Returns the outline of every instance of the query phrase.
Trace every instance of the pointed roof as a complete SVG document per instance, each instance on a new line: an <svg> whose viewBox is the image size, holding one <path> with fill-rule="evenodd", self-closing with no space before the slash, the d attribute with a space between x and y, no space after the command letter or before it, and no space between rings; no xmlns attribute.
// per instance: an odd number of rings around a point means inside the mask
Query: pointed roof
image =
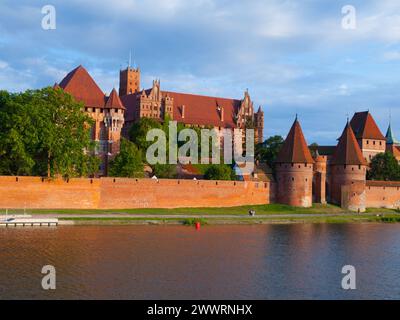
<svg viewBox="0 0 400 320"><path fill-rule="evenodd" d="M391 125L390 123L386 134L386 143L390 145L399 145L400 143L395 137L392 130Z"/></svg>
<svg viewBox="0 0 400 320"><path fill-rule="evenodd" d="M311 153L308 147L305 139L299 122L298 122L297 117L293 124L287 137L279 153L275 162L280 163L314 163Z"/></svg>
<svg viewBox="0 0 400 320"><path fill-rule="evenodd" d="M340 138L331 162L332 164L337 165L367 165L367 163L363 156L363 155L350 124L348 122Z"/></svg>
<svg viewBox="0 0 400 320"><path fill-rule="evenodd" d="M114 87L109 96L105 105L106 108L112 108L125 109L125 107L123 106L121 101L117 92Z"/></svg>
<svg viewBox="0 0 400 320"><path fill-rule="evenodd" d="M80 65L69 73L66 76L60 83L59 86L66 92L70 94L78 101L83 102L85 106L94 107L103 107L105 102L105 95L84 67Z"/></svg>
<svg viewBox="0 0 400 320"><path fill-rule="evenodd" d="M369 111L364 112L359 112L355 113L350 123L351 126L357 139L369 139L382 140L386 140L376 123Z"/></svg>

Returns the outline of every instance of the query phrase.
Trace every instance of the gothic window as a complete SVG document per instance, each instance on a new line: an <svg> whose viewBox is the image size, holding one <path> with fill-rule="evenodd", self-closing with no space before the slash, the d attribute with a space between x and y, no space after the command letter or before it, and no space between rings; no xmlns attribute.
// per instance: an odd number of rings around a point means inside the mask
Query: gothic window
<svg viewBox="0 0 400 320"><path fill-rule="evenodd" d="M102 122L100 129L100 140L106 140L107 138L105 125Z"/></svg>

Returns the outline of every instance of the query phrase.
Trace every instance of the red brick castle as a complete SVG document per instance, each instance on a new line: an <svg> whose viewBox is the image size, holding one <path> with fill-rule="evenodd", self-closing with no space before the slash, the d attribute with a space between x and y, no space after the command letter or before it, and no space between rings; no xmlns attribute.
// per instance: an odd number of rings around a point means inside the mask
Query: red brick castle
<svg viewBox="0 0 400 320"><path fill-rule="evenodd" d="M107 97L82 65L73 70L60 82L59 87L74 96L76 100L84 103L85 109L96 122L92 130L92 139L99 142L100 147L98 151L100 157L104 158L101 173L106 174L108 158L114 156L119 150L120 135L127 136L130 128L134 122L144 117L156 119L161 122L167 117L180 123L190 126L213 128L219 132L223 129L245 128L250 126L255 129L255 142L263 142L264 114L260 106L256 113L248 91L245 91L243 99L232 99L166 91L161 90L160 80L154 80L151 88L140 90L140 68L129 68L120 71L119 95L114 88Z"/></svg>
<svg viewBox="0 0 400 320"><path fill-rule="evenodd" d="M258 198L258 202L276 202L296 206L309 207L314 203L334 203L350 210L363 212L366 207L383 207L396 208L400 207L400 182L367 181L366 176L369 162L376 154L389 151L400 161L400 143L395 139L390 125L385 138L369 112L358 112L345 126L336 146L328 146L308 147L297 117L276 159L276 177L262 182L262 191L257 181L254 186L259 198L261 192L265 192L265 200ZM101 173L106 175L108 159L119 153L119 142L122 134L126 136L133 123L144 117L156 119L161 122L167 117L188 126L211 127L215 130L254 127L256 142L263 142L264 116L260 106L256 113L249 92L245 91L243 99L231 99L165 91L161 90L160 80L154 80L151 89L140 89L140 69L130 67L120 71L119 95L114 88L108 96L103 92L85 69L80 66L70 72L58 86L85 104L85 110L95 121L92 131L92 138L99 142L98 155L104 159ZM199 206L208 204L199 201ZM196 206L196 202L189 205Z"/></svg>

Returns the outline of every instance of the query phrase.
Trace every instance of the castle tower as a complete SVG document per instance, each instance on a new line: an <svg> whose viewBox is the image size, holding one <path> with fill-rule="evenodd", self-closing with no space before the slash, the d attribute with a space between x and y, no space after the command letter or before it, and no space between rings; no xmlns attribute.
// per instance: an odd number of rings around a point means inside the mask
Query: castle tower
<svg viewBox="0 0 400 320"><path fill-rule="evenodd" d="M327 156L323 156L319 155L317 150L317 154L314 159L315 161L314 166L313 189L314 198L314 202L323 204L327 204L326 186L327 174Z"/></svg>
<svg viewBox="0 0 400 320"><path fill-rule="evenodd" d="M396 160L400 162L400 142L396 139L392 130L391 123L390 123L387 131L386 138L386 152L392 153Z"/></svg>
<svg viewBox="0 0 400 320"><path fill-rule="evenodd" d="M349 123L348 122L340 138L331 162L331 201L336 204L341 205L342 208L361 212L365 211L365 190L367 163L366 159L364 157L355 135Z"/></svg>
<svg viewBox="0 0 400 320"><path fill-rule="evenodd" d="M255 112L255 142L257 143L261 143L263 142L263 138L264 120L264 113L261 108L261 106L260 105L256 114Z"/></svg>
<svg viewBox="0 0 400 320"><path fill-rule="evenodd" d="M120 79L119 96L124 96L130 94L136 93L140 91L140 70L141 69L137 68L136 69L129 66L128 67L128 68L124 70L120 70Z"/></svg>
<svg viewBox="0 0 400 320"><path fill-rule="evenodd" d="M350 122L351 127L358 143L361 149L363 156L367 161L369 163L375 155L380 153L384 153L386 149L386 139L381 132L374 119L369 111L355 113Z"/></svg>
<svg viewBox="0 0 400 320"><path fill-rule="evenodd" d="M306 142L300 125L296 117L295 121L279 153L275 162L277 185L277 202L289 205L303 207L312 207L312 191L313 169L314 161Z"/></svg>
<svg viewBox="0 0 400 320"><path fill-rule="evenodd" d="M113 156L114 156L119 152L120 148L121 131L124 124L124 116L125 108L122 103L115 89L113 89L107 99L104 110L104 123L106 130L106 137L109 142L108 152Z"/></svg>

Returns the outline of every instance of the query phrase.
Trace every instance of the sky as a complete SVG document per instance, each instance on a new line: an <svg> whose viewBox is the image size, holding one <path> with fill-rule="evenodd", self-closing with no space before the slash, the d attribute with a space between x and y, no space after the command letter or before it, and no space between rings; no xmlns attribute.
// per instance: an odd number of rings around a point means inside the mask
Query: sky
<svg viewBox="0 0 400 320"><path fill-rule="evenodd" d="M175 91L242 99L247 88L257 109L260 104L265 114L264 137L278 134L285 137L297 113L308 143L335 144L346 123L346 119L357 111L370 111L385 135L391 113L393 130L400 136L400 0L354 0L338 1L316 0L189 0L63 0L34 1L30 0L0 0L0 90L19 91L44 87L59 82L72 69L81 64L87 69L104 92L109 93L113 87L118 88L119 69L126 67L132 51L132 60L142 71L142 87L150 87L153 79L161 78L161 90ZM55 29L48 30L42 29L42 8L46 5L54 6L56 14ZM355 15L341 10L345 5L352 5Z"/></svg>

